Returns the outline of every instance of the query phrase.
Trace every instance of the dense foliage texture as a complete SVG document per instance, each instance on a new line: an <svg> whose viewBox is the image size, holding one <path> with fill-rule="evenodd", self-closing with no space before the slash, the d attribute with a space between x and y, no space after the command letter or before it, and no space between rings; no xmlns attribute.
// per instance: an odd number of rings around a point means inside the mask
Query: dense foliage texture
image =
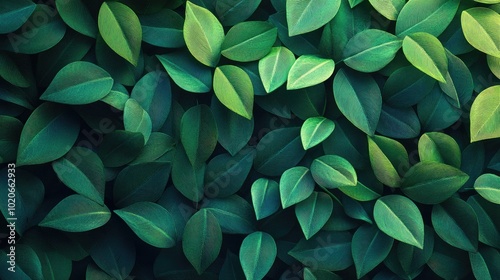
<svg viewBox="0 0 500 280"><path fill-rule="evenodd" d="M15 186L16 273L8 271L10 246L3 238L0 265L0 279L290 279L322 280L333 279L500 279L500 0L211 0L58 0L54 1L0 0L0 164L0 205L3 233L9 218L8 191Z"/></svg>

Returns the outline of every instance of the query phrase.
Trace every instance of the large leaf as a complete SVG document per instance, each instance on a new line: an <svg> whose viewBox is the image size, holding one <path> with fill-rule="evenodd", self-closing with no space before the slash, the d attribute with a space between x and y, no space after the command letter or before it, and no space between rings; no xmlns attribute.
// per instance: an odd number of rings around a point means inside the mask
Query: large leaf
<svg viewBox="0 0 500 280"><path fill-rule="evenodd" d="M373 215L378 228L386 234L395 239L422 249L424 240L424 228L423 219L419 209L410 199L400 195L388 195L378 199L375 204Z"/></svg>
<svg viewBox="0 0 500 280"><path fill-rule="evenodd" d="M298 203L308 198L312 193L315 187L315 183L313 178L308 168L301 166L297 166L289 169L285 171L282 175L280 179L279 186L281 202L283 209Z"/></svg>
<svg viewBox="0 0 500 280"><path fill-rule="evenodd" d="M343 60L347 66L362 72L374 72L380 70L392 61L396 55L397 51L401 48L401 40L396 36L384 31L376 29L367 29L353 36L347 43L343 52Z"/></svg>
<svg viewBox="0 0 500 280"><path fill-rule="evenodd" d="M309 149L319 144L329 137L334 130L335 124L333 121L323 117L311 117L306 120L303 124L301 128L301 141L303 146L305 150Z"/></svg>
<svg viewBox="0 0 500 280"><path fill-rule="evenodd" d="M401 186L403 193L415 201L425 204L438 204L448 199L463 186L469 177L468 175L457 168L443 163L426 161L418 163L410 168L403 179Z"/></svg>
<svg viewBox="0 0 500 280"><path fill-rule="evenodd" d="M136 132L141 133L144 138L144 144L148 141L150 136L152 132L152 121L147 111L144 110L138 102L134 99L131 98L126 101L123 112L123 121L125 130L131 132Z"/></svg>
<svg viewBox="0 0 500 280"><path fill-rule="evenodd" d="M382 98L379 86L371 76L347 70L342 69L335 75L333 87L335 102L344 116L353 124L368 135L373 135L377 126L380 116L382 108Z"/></svg>
<svg viewBox="0 0 500 280"><path fill-rule="evenodd" d="M225 65L216 68L214 73L213 84L215 94L221 103L235 113L248 119L252 119L253 110L254 96L253 85L247 73L239 67L231 65Z"/></svg>
<svg viewBox="0 0 500 280"><path fill-rule="evenodd" d="M280 207L280 203L279 184L275 181L263 178L260 178L252 184L251 191L252 200L253 206L257 220L265 218L277 212Z"/></svg>
<svg viewBox="0 0 500 280"><path fill-rule="evenodd" d="M184 39L188 49L197 60L206 66L215 67L219 61L220 58L221 46L224 40L224 31L222 26L216 17L208 10L189 1L186 4L185 20L183 29Z"/></svg>
<svg viewBox="0 0 500 280"><path fill-rule="evenodd" d="M113 51L136 67L137 66L141 47L142 35L142 29L139 19L133 10L126 5L119 2L104 2L99 10L98 19L98 26L100 34L106 43Z"/></svg>
<svg viewBox="0 0 500 280"><path fill-rule="evenodd" d="M295 61L295 57L293 53L288 49L284 47L273 47L269 53L266 56L259 60L259 73L264 87L267 93L269 93L275 90L286 82L289 72L291 68Z"/></svg>
<svg viewBox="0 0 500 280"><path fill-rule="evenodd" d="M43 103L32 113L26 122L21 133L17 155L17 166L46 163L58 159L69 151L75 142L78 136L80 128L79 121L72 112L67 109L52 103Z"/></svg>
<svg viewBox="0 0 500 280"><path fill-rule="evenodd" d="M395 188L401 186L401 178L408 169L409 167L409 160L407 151L402 144L395 140L381 136L374 136L372 137L368 137L368 142L370 162L374 173L378 180L387 186Z"/></svg>
<svg viewBox="0 0 500 280"><path fill-rule="evenodd" d="M202 209L191 217L186 224L183 236L182 248L186 257L200 275L215 261L220 251L222 243L222 234L220 226L214 215L209 210Z"/></svg>
<svg viewBox="0 0 500 280"><path fill-rule="evenodd" d="M472 105L470 113L470 126L471 142L500 137L500 86L493 86L484 90L477 96Z"/></svg>
<svg viewBox="0 0 500 280"><path fill-rule="evenodd" d="M0 21L2 24L0 27L0 34L6 34L14 31L19 28L25 23L36 8L36 4L29 0L23 0L19 1L5 1L0 8Z"/></svg>
<svg viewBox="0 0 500 280"><path fill-rule="evenodd" d="M440 0L436 1L430 0L411 0L406 3L400 12L396 22L396 35L403 37L403 36L418 32L426 32L435 36L439 36L446 28L449 25L457 11L460 1L456 0ZM439 21L439 25L435 23Z"/></svg>
<svg viewBox="0 0 500 280"><path fill-rule="evenodd" d="M174 221L170 213L164 208L157 204L150 202L142 201L133 204L121 209L114 211L134 232L137 236L150 245L160 248L166 248L173 247L176 243L176 233Z"/></svg>
<svg viewBox="0 0 500 280"><path fill-rule="evenodd" d="M39 226L53 228L64 231L71 232L85 232L102 226L107 223L111 216L111 213L107 206L99 205L98 203L78 194L74 194L65 198L56 205L39 224Z"/></svg>
<svg viewBox="0 0 500 280"><path fill-rule="evenodd" d="M286 17L289 30L288 29L289 36L293 36L309 32L318 29L330 21L337 13L340 7L341 0L330 1L320 0L309 0L305 1L297 0L286 0Z"/></svg>
<svg viewBox="0 0 500 280"><path fill-rule="evenodd" d="M500 15L496 12L485 7L475 7L470 9L463 11L461 15L461 22L464 35L468 42L475 48L485 53L496 57L500 57L500 34L497 32L500 27Z"/></svg>
<svg viewBox="0 0 500 280"><path fill-rule="evenodd" d="M332 189L342 187L356 186L357 182L357 175L355 170L353 166L345 159L339 156L335 155L324 155L314 160L311 165L311 170L312 176L318 185L324 188Z"/></svg>
<svg viewBox="0 0 500 280"><path fill-rule="evenodd" d="M496 204L500 204L500 177L494 174L486 173L477 178L474 184L474 188L482 197L491 202Z"/></svg>
<svg viewBox="0 0 500 280"><path fill-rule="evenodd" d="M277 29L270 23L262 21L249 21L240 23L232 27L228 32L221 47L221 54L231 60L243 62L258 60L268 54L276 40L277 34Z"/></svg>
<svg viewBox="0 0 500 280"><path fill-rule="evenodd" d="M299 89L308 87L316 85L321 83L328 79L333 73L335 66L334 60L312 55L303 55L298 57L290 69L288 73L287 84L286 86L287 90Z"/></svg>
<svg viewBox="0 0 500 280"><path fill-rule="evenodd" d="M258 231L246 236L241 245L239 256L242 268L247 280L256 280L263 279L271 268L275 260L277 253L277 246L272 236L267 233Z"/></svg>
<svg viewBox="0 0 500 280"><path fill-rule="evenodd" d="M440 82L445 83L446 81L446 75L448 71L448 62L444 48L437 38L427 33L421 32L417 33L414 33L405 37L402 44L404 53L409 62L418 69Z"/></svg>
<svg viewBox="0 0 500 280"><path fill-rule="evenodd" d="M358 279L362 277L372 270L385 259L391 250L394 240L374 226L368 225L363 225L357 229L353 236L352 243L352 253Z"/></svg>
<svg viewBox="0 0 500 280"><path fill-rule="evenodd" d="M298 203L295 207L295 213L298 220L301 228L306 240L314 236L326 223L330 217L332 213L333 209L333 201L331 197L324 192L313 192L308 198Z"/></svg>
<svg viewBox="0 0 500 280"><path fill-rule="evenodd" d="M98 30L97 25L89 10L85 4L85 2L81 0L68 0L64 1L56 1L56 6L59 13L61 17L67 25L76 31L84 35L94 38L97 36Z"/></svg>

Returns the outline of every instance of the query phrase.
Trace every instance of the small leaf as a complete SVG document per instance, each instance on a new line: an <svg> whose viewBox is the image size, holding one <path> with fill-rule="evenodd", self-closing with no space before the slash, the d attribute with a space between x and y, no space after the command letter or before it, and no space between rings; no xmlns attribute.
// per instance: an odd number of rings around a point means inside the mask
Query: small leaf
<svg viewBox="0 0 500 280"><path fill-rule="evenodd" d="M379 229L391 237L400 241L417 247L421 249L423 248L424 236L424 226L422 216L417 206L409 199L400 195L388 195L380 198L376 201L374 209L374 219Z"/></svg>
<svg viewBox="0 0 500 280"><path fill-rule="evenodd" d="M260 220L269 216L277 212L280 207L279 184L275 181L263 178L259 178L252 184L251 191L252 200L253 206L257 220Z"/></svg>
<svg viewBox="0 0 500 280"><path fill-rule="evenodd" d="M474 188L482 197L491 202L496 204L500 204L500 176L493 174L487 173L483 174L477 178L474 184Z"/></svg>
<svg viewBox="0 0 500 280"><path fill-rule="evenodd" d="M219 61L220 58L221 46L224 40L224 31L222 26L216 17L208 10L189 1L186 4L185 20L183 29L184 39L188 49L195 58L204 65L211 67L215 67Z"/></svg>
<svg viewBox="0 0 500 280"><path fill-rule="evenodd" d="M257 231L245 237L241 245L239 256L241 265L246 278L249 280L258 280L264 278L265 276L271 268L275 260L277 253L277 249L276 244L272 236L264 232Z"/></svg>
<svg viewBox="0 0 500 280"><path fill-rule="evenodd" d="M53 228L64 231L71 232L83 232L98 228L107 223L111 216L111 213L107 207L99 204L83 196L75 194L65 198L56 205L39 224L39 226Z"/></svg>
<svg viewBox="0 0 500 280"><path fill-rule="evenodd" d="M357 229L353 236L352 243L352 253L356 271L357 278L359 279L371 271L386 258L391 250L394 240L390 237L384 234L384 233L374 226L368 225L363 225Z"/></svg>
<svg viewBox="0 0 500 280"><path fill-rule="evenodd" d="M314 85L319 84L327 80L333 73L335 66L335 62L331 59L323 58L313 55L303 55L298 57L290 69L288 73L287 84L286 86L287 90L291 90L309 87Z"/></svg>
<svg viewBox="0 0 500 280"><path fill-rule="evenodd" d="M418 69L440 82L446 83L446 75L448 71L448 62L444 48L437 38L427 33L420 32L418 33L414 33L405 37L402 44L404 53L409 62Z"/></svg>
<svg viewBox="0 0 500 280"><path fill-rule="evenodd" d="M123 110L124 116L124 126L126 131L134 132L138 132L142 134L144 138L144 144L148 141L152 131L152 123L151 119L149 115L141 106L137 101L131 98L125 103L124 112Z"/></svg>
<svg viewBox="0 0 500 280"><path fill-rule="evenodd" d="M215 69L213 82L215 94L221 103L235 113L248 119L252 119L254 98L253 85L247 73L239 67L231 65L223 65Z"/></svg>
<svg viewBox="0 0 500 280"><path fill-rule="evenodd" d="M202 209L191 217L186 224L183 236L182 248L186 257L200 275L215 261L220 251L222 243L222 234L220 226L214 215L209 210Z"/></svg>
<svg viewBox="0 0 500 280"><path fill-rule="evenodd" d="M286 15L289 31L289 37L309 32L318 29L330 21L337 13L339 9L341 1L337 0L333 1L317 0L309 0L305 1L297 0L286 0Z"/></svg>
<svg viewBox="0 0 500 280"><path fill-rule="evenodd" d="M308 198L313 192L315 185L315 183L308 168L301 166L297 166L289 169L285 171L282 175L280 179L279 186L281 202L283 209L298 203Z"/></svg>
<svg viewBox="0 0 500 280"><path fill-rule="evenodd" d="M356 172L351 164L345 159L339 156L333 155L325 155L315 159L311 165L311 170L312 176L318 185L325 188L332 189L341 187L356 186L357 182L357 176Z"/></svg>
<svg viewBox="0 0 500 280"><path fill-rule="evenodd" d="M121 209L114 211L134 232L139 238L148 244L160 248L167 248L175 246L176 242L176 234L174 221L170 213L164 208L157 204L150 202L142 201L133 204Z"/></svg>
<svg viewBox="0 0 500 280"><path fill-rule="evenodd" d="M133 10L126 5L119 2L104 2L99 10L98 19L98 26L100 34L106 43L113 51L136 67L137 66L141 47L142 35L142 29L139 19Z"/></svg>
<svg viewBox="0 0 500 280"><path fill-rule="evenodd" d="M286 82L289 72L291 68L295 61L295 56L291 51L284 47L273 47L269 53L266 56L259 60L259 73L262 80L263 85L267 93L269 93L275 90Z"/></svg>
<svg viewBox="0 0 500 280"><path fill-rule="evenodd" d="M221 47L221 54L231 60L243 62L258 60L268 54L276 40L277 36L277 29L270 23L262 21L248 21L239 23L232 27L228 32Z"/></svg>
<svg viewBox="0 0 500 280"><path fill-rule="evenodd" d="M34 11L36 7L36 4L29 0L22 0L20 1L8 1L4 2L0 8L0 21L2 24L0 27L0 34L5 34L10 33L16 30L22 26L28 19Z"/></svg>
<svg viewBox="0 0 500 280"><path fill-rule="evenodd" d="M323 192L313 192L309 197L302 201L298 203L295 207L295 213L305 237L307 241L318 232L319 232L326 223L330 217L332 213L333 209L333 201L331 197L327 194Z"/></svg>
<svg viewBox="0 0 500 280"><path fill-rule="evenodd" d="M79 61L68 64L58 72L49 86L39 99L43 100L72 105L92 103L101 99L109 93L113 85L113 80L106 71L94 64L87 62Z"/></svg>
<svg viewBox="0 0 500 280"><path fill-rule="evenodd" d="M493 86L484 90L477 96L472 105L470 113L470 126L471 142L474 142L487 139L498 138L500 137L500 128L499 124L500 114L500 86Z"/></svg>
<svg viewBox="0 0 500 280"><path fill-rule="evenodd" d="M500 27L500 16L497 12L485 7L475 7L463 11L461 15L461 22L464 35L466 39L472 46L480 51L492 56L500 57L500 37L498 30Z"/></svg>
<svg viewBox="0 0 500 280"><path fill-rule="evenodd" d="M301 128L301 138L302 144L305 150L309 149L319 144L329 137L334 130L335 126L334 122L326 118L322 117L311 117L306 120L303 124Z"/></svg>
<svg viewBox="0 0 500 280"><path fill-rule="evenodd" d="M374 136L372 137L368 137L368 142L370 161L373 171L377 179L384 184L395 189L401 185L401 178L408 169L409 167L409 159L407 151L402 144L395 140L381 136Z"/></svg>

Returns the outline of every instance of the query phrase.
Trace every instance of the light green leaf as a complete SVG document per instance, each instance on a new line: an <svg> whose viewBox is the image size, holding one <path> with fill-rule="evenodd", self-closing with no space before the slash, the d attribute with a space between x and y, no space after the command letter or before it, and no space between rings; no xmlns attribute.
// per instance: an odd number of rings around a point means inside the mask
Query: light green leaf
<svg viewBox="0 0 500 280"><path fill-rule="evenodd" d="M371 225L363 225L357 229L353 236L352 243L352 252L357 278L359 279L371 271L386 258L391 250L394 240L385 234L376 227Z"/></svg>
<svg viewBox="0 0 500 280"><path fill-rule="evenodd" d="M367 29L353 36L347 43L343 52L343 60L345 64L353 69L363 72L374 72L380 70L392 61L401 47L402 42L399 38L392 34L378 29Z"/></svg>
<svg viewBox="0 0 500 280"><path fill-rule="evenodd" d="M83 147L74 147L63 157L53 162L52 166L59 179L68 187L78 193L104 206L105 179L103 162L101 160L93 151Z"/></svg>
<svg viewBox="0 0 500 280"><path fill-rule="evenodd" d="M151 118L148 113L141 106L135 99L130 98L125 104L123 113L124 117L124 127L126 131L134 132L138 132L142 134L144 138L144 144L148 141L152 131L152 123Z"/></svg>
<svg viewBox="0 0 500 280"><path fill-rule="evenodd" d="M220 251L222 243L222 232L219 223L213 214L209 210L202 209L193 215L186 224L182 240L183 240L182 245L183 251L186 257L200 275L215 261Z"/></svg>
<svg viewBox="0 0 500 280"><path fill-rule="evenodd" d="M470 113L470 126L471 142L495 138L500 138L500 86L493 86L484 90L477 96L472 105Z"/></svg>
<svg viewBox="0 0 500 280"><path fill-rule="evenodd" d="M500 14L486 7L473 7L475 8L468 9L462 12L461 17L461 22L464 35L467 41L475 48L482 52L496 57L500 57L500 35L498 31L500 28Z"/></svg>
<svg viewBox="0 0 500 280"><path fill-rule="evenodd" d="M56 7L59 14L65 23L70 27L76 31L84 35L94 38L96 38L98 31L97 25L89 10L85 4L85 1L79 0L66 0L62 1L56 1Z"/></svg>
<svg viewBox="0 0 500 280"><path fill-rule="evenodd" d="M295 61L288 73L287 84L287 90L291 90L304 88L316 85L321 83L327 80L333 73L335 67L335 63L332 59L322 58L318 56L314 55L302 55Z"/></svg>
<svg viewBox="0 0 500 280"><path fill-rule="evenodd" d="M220 58L221 46L224 40L224 31L222 26L216 17L208 10L189 1L186 4L186 9L185 20L183 29L184 39L188 49L191 53L198 61L207 66L214 67L218 64Z"/></svg>
<svg viewBox="0 0 500 280"><path fill-rule="evenodd" d="M69 232L83 232L98 228L107 223L111 216L111 213L106 205L100 205L94 201L81 195L75 194L65 198L56 205L39 224L39 226L52 228Z"/></svg>
<svg viewBox="0 0 500 280"><path fill-rule="evenodd" d="M500 79L500 57L496 57L489 55L487 55L487 63L492 73L499 79Z"/></svg>
<svg viewBox="0 0 500 280"><path fill-rule="evenodd" d="M282 175L280 179L279 186L281 202L283 209L298 203L308 198L312 193L315 187L315 183L313 178L308 168L301 166L297 166L289 169L285 171Z"/></svg>
<svg viewBox="0 0 500 280"><path fill-rule="evenodd" d="M448 71L448 62L444 48L438 39L432 35L422 32L414 33L405 37L402 44L404 53L409 62L418 69L440 82L445 83L446 81L446 75Z"/></svg>
<svg viewBox="0 0 500 280"><path fill-rule="evenodd" d="M381 136L375 136L371 137L368 137L368 142L370 162L375 175L378 180L389 187L396 188L400 186L401 182L401 178L408 169L409 167L409 161L408 154L404 146L396 140Z"/></svg>
<svg viewBox="0 0 500 280"><path fill-rule="evenodd" d="M172 216L166 209L159 205L151 202L141 201L121 209L115 210L114 211L132 230L141 240L155 247L162 248L167 248L175 246L176 242L176 231L174 221Z"/></svg>
<svg viewBox="0 0 500 280"><path fill-rule="evenodd" d="M396 20L399 14L406 3L404 0L369 0L369 2L377 12L378 12L386 18L393 21Z"/></svg>
<svg viewBox="0 0 500 280"><path fill-rule="evenodd" d="M305 1L301 0L286 0L286 17L289 29L288 32L290 37L301 34L313 31L320 28L334 18L340 7L341 0L330 1L322 0L309 0Z"/></svg>
<svg viewBox="0 0 500 280"><path fill-rule="evenodd" d="M78 120L72 112L65 108L53 103L44 103L35 109L26 122L21 133L17 155L17 166L46 163L55 160L61 157L69 151L77 139L80 129L80 125Z"/></svg>
<svg viewBox="0 0 500 280"><path fill-rule="evenodd" d="M215 69L213 84L215 94L221 103L235 113L248 119L252 119L254 98L253 85L247 73L239 67L231 65L223 65Z"/></svg>
<svg viewBox="0 0 500 280"><path fill-rule="evenodd" d="M380 116L382 108L382 98L379 86L372 77L367 75L348 70L342 69L335 75L333 85L334 97L337 105L344 116L353 124L368 135L373 135L377 126Z"/></svg>
<svg viewBox="0 0 500 280"><path fill-rule="evenodd" d="M247 280L262 280L271 268L275 260L277 253L277 246L272 236L265 232L257 231L245 237L241 245L239 256L241 265Z"/></svg>
<svg viewBox="0 0 500 280"><path fill-rule="evenodd" d="M252 200L253 206L257 220L265 218L277 212L280 207L280 203L279 184L275 181L264 178L259 178L252 184L251 191Z"/></svg>
<svg viewBox="0 0 500 280"><path fill-rule="evenodd" d="M313 192L308 198L298 203L295 207L295 213L298 220L303 233L306 239L307 240L314 236L315 234L319 232L329 219L332 213L333 209L333 201L331 197L324 192Z"/></svg>
<svg viewBox="0 0 500 280"><path fill-rule="evenodd" d="M486 173L477 178L474 184L474 188L482 197L491 202L496 204L500 204L500 177L494 174Z"/></svg>
<svg viewBox="0 0 500 280"><path fill-rule="evenodd" d="M295 61L295 56L291 51L284 47L273 47L269 53L266 56L259 60L259 73L264 87L267 93L269 93L275 90L286 82L289 72L291 68Z"/></svg>
<svg viewBox="0 0 500 280"><path fill-rule="evenodd" d="M311 117L306 120L303 124L301 128L301 138L302 144L305 150L309 149L319 144L329 137L334 130L335 124L333 121L323 117Z"/></svg>
<svg viewBox="0 0 500 280"><path fill-rule="evenodd" d="M141 25L139 19L133 10L124 4L117 2L104 2L99 10L98 19L98 26L100 34L106 43L113 51L136 67L137 66L141 47L142 35Z"/></svg>
<svg viewBox="0 0 500 280"><path fill-rule="evenodd" d="M357 176L356 172L351 164L345 159L339 156L333 155L325 155L315 159L311 165L311 173L314 180L319 185L324 188L332 189L341 187L356 186L357 182Z"/></svg>
<svg viewBox="0 0 500 280"><path fill-rule="evenodd" d="M248 21L239 23L232 27L228 32L221 47L221 54L227 58L236 61L245 62L258 60L268 54L276 40L277 36L277 28L268 22L260 21Z"/></svg>
<svg viewBox="0 0 500 280"><path fill-rule="evenodd" d="M378 228L386 234L395 239L422 249L424 240L424 228L423 219L419 209L410 199L400 195L388 195L380 198L376 201L374 209L374 218Z"/></svg>
<svg viewBox="0 0 500 280"><path fill-rule="evenodd" d="M36 4L29 0L20 0L16 1L7 1L3 2L0 8L0 21L2 24L0 27L0 34L5 34L10 33L16 30L22 26L28 19L36 8Z"/></svg>
<svg viewBox="0 0 500 280"><path fill-rule="evenodd" d="M460 168L461 164L461 152L457 142L450 136L444 133L438 132L428 132L421 136L418 142L418 150L420 161L425 161L438 162L447 164L456 168Z"/></svg>

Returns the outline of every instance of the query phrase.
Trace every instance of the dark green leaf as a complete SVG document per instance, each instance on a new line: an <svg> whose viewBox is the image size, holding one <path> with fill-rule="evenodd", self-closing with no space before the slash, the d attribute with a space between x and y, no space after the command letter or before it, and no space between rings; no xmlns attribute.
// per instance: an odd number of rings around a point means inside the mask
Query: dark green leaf
<svg viewBox="0 0 500 280"><path fill-rule="evenodd" d="M36 5L32 1L28 0L22 0L20 1L5 1L0 8L0 21L2 24L0 27L0 34L5 34L10 33L21 27L28 19L35 9Z"/></svg>
<svg viewBox="0 0 500 280"><path fill-rule="evenodd" d="M141 133L144 138L144 144L148 141L152 131L152 121L147 111L144 110L138 102L134 99L131 98L126 101L123 112L123 121L125 130L130 132L134 132Z"/></svg>
<svg viewBox="0 0 500 280"><path fill-rule="evenodd" d="M333 209L333 202L331 197L327 194L323 192L313 192L309 197L302 201L298 203L295 207L295 213L303 232L306 239L307 240L314 236L326 223L330 217Z"/></svg>
<svg viewBox="0 0 500 280"><path fill-rule="evenodd" d="M103 137L97 151L97 153L101 159L105 167L117 167L122 166L132 161L140 154L144 144L144 138L142 134L137 132L132 132L120 130L115 131Z"/></svg>
<svg viewBox="0 0 500 280"><path fill-rule="evenodd" d="M260 178L252 184L251 191L252 200L253 206L257 220L265 218L277 212L280 207L280 203L279 184L275 181L263 178Z"/></svg>
<svg viewBox="0 0 500 280"><path fill-rule="evenodd" d="M147 43L155 46L167 48L174 48L183 47L185 44L183 36L183 32L184 18L174 11L169 9L163 9L158 12L153 14L141 15L139 17L142 29L142 40Z"/></svg>
<svg viewBox="0 0 500 280"><path fill-rule="evenodd" d="M219 223L223 233L236 234L249 234L255 230L255 221L254 212L251 205L244 199L237 195L233 195L225 198L214 198L203 201L202 208L210 211L215 216Z"/></svg>
<svg viewBox="0 0 500 280"><path fill-rule="evenodd" d="M386 235L375 226L365 225L357 229L353 236L352 243L352 254L356 270L357 279L359 279L371 271L387 257L392 247L394 239Z"/></svg>
<svg viewBox="0 0 500 280"><path fill-rule="evenodd" d="M217 15L221 21L223 25L228 26L234 25L249 18L255 11L260 4L262 0L217 0L215 4L215 10Z"/></svg>
<svg viewBox="0 0 500 280"><path fill-rule="evenodd" d="M479 195L473 195L466 201L473 209L477 216L478 220L479 237L479 241L485 244L489 245L493 247L500 248L500 205L494 204L487 201Z"/></svg>
<svg viewBox="0 0 500 280"><path fill-rule="evenodd" d="M285 171L282 175L280 179L279 186L281 202L283 209L298 203L308 198L312 193L315 187L315 183L313 178L308 168L301 166L297 166L289 169Z"/></svg>
<svg viewBox="0 0 500 280"><path fill-rule="evenodd" d="M388 137L406 139L413 138L417 137L420 133L421 127L420 122L417 115L412 107L404 108L397 108L389 106L383 104L381 113L377 127L376 131Z"/></svg>
<svg viewBox="0 0 500 280"><path fill-rule="evenodd" d="M1 115L0 118L0 163L5 163L10 161L14 161L16 158L20 136L23 128L23 124L17 119L13 117Z"/></svg>
<svg viewBox="0 0 500 280"><path fill-rule="evenodd" d="M500 261L500 254L497 249L485 247L487 248L482 248L476 253L469 252L469 255L473 273L476 279L494 279L500 275L500 267L497 265Z"/></svg>
<svg viewBox="0 0 500 280"><path fill-rule="evenodd" d="M435 239L434 251L432 255L427 264L431 270L439 276L445 279L464 279L470 272L470 267L467 252L450 246L439 238L437 236Z"/></svg>
<svg viewBox="0 0 500 280"><path fill-rule="evenodd" d="M187 198L195 202L199 201L203 198L204 192L204 180L206 165L205 163L201 163L196 165L191 165L187 155L183 147L177 147L172 165L172 181L176 189L183 195Z"/></svg>
<svg viewBox="0 0 500 280"><path fill-rule="evenodd" d="M306 120L309 118L318 117L322 116L324 114L326 107L326 89L324 83L322 83L309 87L295 90L286 95L286 100L290 108L295 115L301 119Z"/></svg>
<svg viewBox="0 0 500 280"><path fill-rule="evenodd" d="M253 280L263 279L271 268L275 260L277 253L277 249L276 244L272 236L264 232L257 231L245 237L241 245L239 256L240 260L246 279Z"/></svg>
<svg viewBox="0 0 500 280"><path fill-rule="evenodd" d="M67 25L76 31L84 35L94 38L97 36L98 30L97 25L89 10L85 4L85 2L81 0L67 0L63 1L59 1L55 2L58 13Z"/></svg>

